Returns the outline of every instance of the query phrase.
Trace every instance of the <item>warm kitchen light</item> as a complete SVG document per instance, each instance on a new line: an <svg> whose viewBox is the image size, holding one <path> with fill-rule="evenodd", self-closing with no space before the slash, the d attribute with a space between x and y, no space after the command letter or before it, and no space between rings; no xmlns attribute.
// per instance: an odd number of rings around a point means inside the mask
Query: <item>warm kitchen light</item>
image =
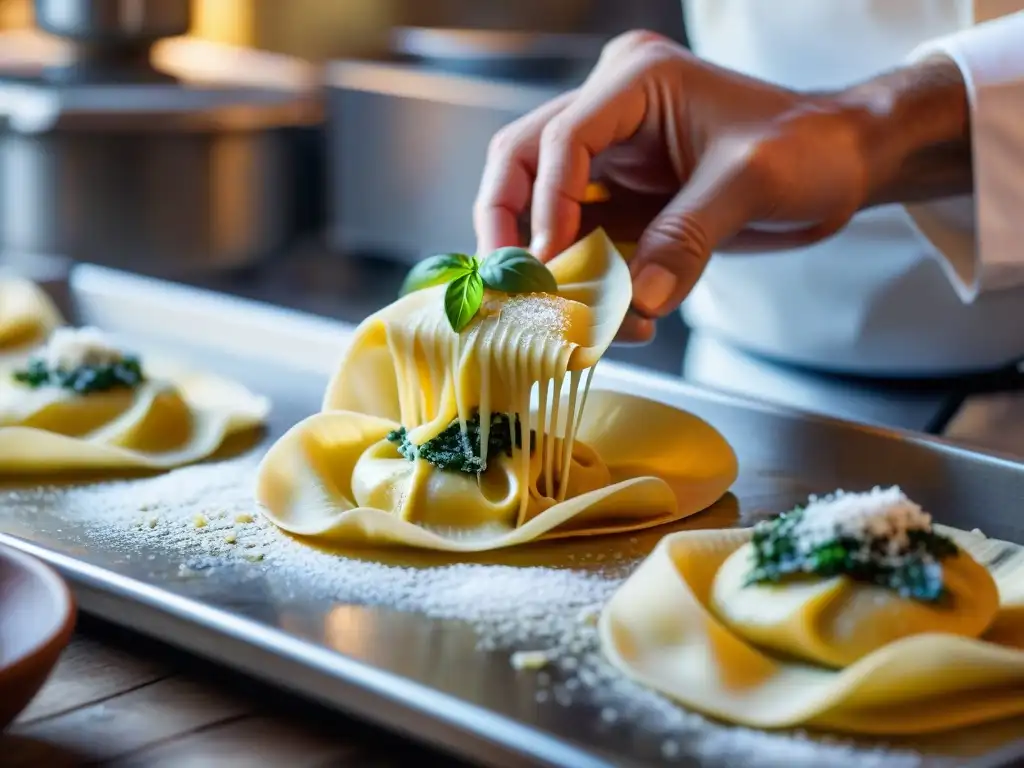
<svg viewBox="0 0 1024 768"><path fill-rule="evenodd" d="M211 41L236 45L254 45L255 30L254 11L252 0L192 0L192 26L189 34Z"/></svg>

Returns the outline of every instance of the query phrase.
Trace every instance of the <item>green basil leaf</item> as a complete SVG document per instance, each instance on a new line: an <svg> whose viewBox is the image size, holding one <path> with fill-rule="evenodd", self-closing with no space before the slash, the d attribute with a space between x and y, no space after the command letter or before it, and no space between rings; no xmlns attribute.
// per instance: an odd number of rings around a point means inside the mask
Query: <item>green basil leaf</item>
<svg viewBox="0 0 1024 768"><path fill-rule="evenodd" d="M553 275L546 266L526 250L514 247L507 247L496 250L485 258L479 268L481 277L488 288L511 294L538 292L557 293L557 283Z"/></svg>
<svg viewBox="0 0 1024 768"><path fill-rule="evenodd" d="M457 333L462 331L476 315L482 304L484 286L480 274L474 270L455 278L448 286L445 295L445 312L453 330Z"/></svg>
<svg viewBox="0 0 1024 768"><path fill-rule="evenodd" d="M400 297L416 291L446 283L466 274L475 268L473 258L463 254L453 253L431 256L417 263L407 274L400 291Z"/></svg>

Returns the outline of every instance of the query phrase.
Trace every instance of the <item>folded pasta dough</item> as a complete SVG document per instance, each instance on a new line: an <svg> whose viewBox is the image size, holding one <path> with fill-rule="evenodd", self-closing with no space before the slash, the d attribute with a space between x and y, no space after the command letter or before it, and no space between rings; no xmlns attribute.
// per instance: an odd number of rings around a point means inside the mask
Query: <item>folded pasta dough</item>
<svg viewBox="0 0 1024 768"><path fill-rule="evenodd" d="M3 372L0 382L0 474L46 474L88 470L165 469L183 465L211 456L228 436L261 426L269 410L269 402L236 383L209 374L186 371L179 366L146 359L141 369L145 375L133 386L121 385L85 392L47 381L31 380L24 366ZM46 356L57 337L71 349L81 353L84 336L97 336L92 329L59 328L51 337L50 347L32 356L39 379L45 378Z"/></svg>
<svg viewBox="0 0 1024 768"><path fill-rule="evenodd" d="M560 472L554 472L555 489L542 487L542 469L539 451L531 455L526 487L521 486L519 469L510 457L501 455L494 458L492 467L478 476L461 472L439 472L426 461L411 462L399 453L394 443L384 439L365 449L352 471L353 499L359 506L390 510L399 518L429 528L457 531L477 528L509 531L515 528L519 517L520 498L524 495L528 498L526 520L532 519L555 504L562 490ZM577 440L572 446L571 465L564 496L570 499L611 485L610 472L593 449ZM559 439L555 450L563 448Z"/></svg>
<svg viewBox="0 0 1024 768"><path fill-rule="evenodd" d="M733 631L760 647L840 669L901 638L934 632L977 638L989 627L999 610L999 600L995 582L987 570L963 551L942 563L949 595L936 605L901 596L888 588L860 583L842 575L820 580L809 579L787 584L743 584L751 558L751 544L746 544L731 555L717 572L710 603L717 617Z"/></svg>
<svg viewBox="0 0 1024 768"><path fill-rule="evenodd" d="M761 728L818 727L865 734L894 735L936 732L1024 713L1024 550L1012 544L936 525L935 531L953 540L960 551L953 561L953 591L974 587L980 606L973 606L963 591L947 607L965 616L922 620L908 604L890 596L875 606L872 599L851 607L849 593L840 595L836 614L825 607L816 614L798 618L803 623L780 642L779 635L765 643L765 633L751 632L751 621L737 621L741 609L731 606L732 621L722 621L722 602L731 598L732 573L723 577L728 589L716 583L729 564L748 559L741 551L750 545L752 529L684 531L667 536L606 604L599 625L602 651L625 674L693 709L734 723ZM824 656L826 662L840 662L834 651L822 654L814 647L827 646L842 627L835 622L844 614L854 635L863 622L871 650L839 670L802 662L792 657ZM744 604L748 619L766 618L778 628L808 610L807 593L799 589L787 597L780 585L778 594L750 593L770 604L759 608ZM994 617L989 609L989 584L994 582L998 599ZM902 632L879 626L883 621L903 625ZM988 571L980 578L968 562ZM869 586L862 595L877 596Z"/></svg>
<svg viewBox="0 0 1024 768"><path fill-rule="evenodd" d="M323 410L348 410L405 422L401 410L403 402L409 411L445 411L441 417L452 415L455 404L443 394L453 395L452 368L458 365L457 375L471 377L482 372L491 374L489 382L478 382L486 391L491 383L499 385L512 366L527 369L531 364L540 367L550 355L566 354L565 370L580 371L593 367L615 337L631 301L632 293L628 267L602 230L597 230L547 264L558 284L558 295L536 294L509 297L488 294L479 317L462 335L452 334L444 314L444 285L408 294L361 323L342 362L328 386L323 401ZM531 353L532 360L498 359L502 349ZM420 407L418 397L398 391L400 383L410 390L421 384L424 403ZM490 353L490 359L481 367L481 356ZM466 390L473 389L478 380L467 382ZM415 359L415 371L406 370ZM505 405L498 396L494 405Z"/></svg>
<svg viewBox="0 0 1024 768"><path fill-rule="evenodd" d="M51 331L63 323L61 315L53 302L45 292L31 281L18 278L0 278L0 362L22 355L45 340Z"/></svg>
<svg viewBox="0 0 1024 768"><path fill-rule="evenodd" d="M631 300L629 269L600 229L549 263L558 285L558 294L485 294L480 313L461 334L453 333L444 313L444 285L406 295L362 323L325 394L322 411L292 428L269 450L258 471L257 498L271 521L292 533L334 541L385 541L452 551L477 551L520 544L534 539L638 529L678 519L709 507L727 491L737 474L736 457L723 437L699 417L642 398L588 390L593 367L615 336ZM447 466L468 459L460 471Z"/></svg>

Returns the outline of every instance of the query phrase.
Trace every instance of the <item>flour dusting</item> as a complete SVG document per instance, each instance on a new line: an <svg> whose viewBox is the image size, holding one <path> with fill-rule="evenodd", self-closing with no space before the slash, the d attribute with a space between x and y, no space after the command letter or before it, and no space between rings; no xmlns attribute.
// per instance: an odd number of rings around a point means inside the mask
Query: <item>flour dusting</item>
<svg viewBox="0 0 1024 768"><path fill-rule="evenodd" d="M394 565L319 551L282 534L261 516L252 500L256 462L249 459L177 470L152 479L0 492L0 509L15 510L19 520L57 516L79 532L77 546L105 547L131 559L174 558L183 577L196 576L220 567L247 567L274 584L275 594L391 608L437 618L463 620L474 627L481 650L508 652L517 674L534 677L537 703L546 706L584 705L593 712L595 732L643 729L660 745L656 758L672 764L695 752L703 764L718 766L881 766L897 768L954 764L906 751L861 748L849 740L812 737L802 733L774 734L719 724L678 707L665 698L630 681L606 662L599 651L596 623L602 606L633 568L637 557L607 550L578 557L572 568L475 564Z"/></svg>

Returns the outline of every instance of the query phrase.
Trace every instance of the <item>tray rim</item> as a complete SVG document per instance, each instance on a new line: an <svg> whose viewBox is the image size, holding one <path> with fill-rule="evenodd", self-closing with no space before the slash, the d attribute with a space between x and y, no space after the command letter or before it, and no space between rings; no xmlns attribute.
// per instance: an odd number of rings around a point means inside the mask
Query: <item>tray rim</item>
<svg viewBox="0 0 1024 768"><path fill-rule="evenodd" d="M71 585L81 611L163 641L314 701L450 752L457 742L459 755L489 760L488 765L521 766L524 753L537 762L529 764L558 767L609 768L613 766L575 748L569 741L548 735L480 706L245 617L102 568L7 533L0 533L0 543L41 560L58 571ZM350 694L373 696L372 706L355 707L347 699ZM307 677L317 684L296 685L295 680ZM197 627L208 633L208 637L195 633ZM134 610L124 611L125 600Z"/></svg>
<svg viewBox="0 0 1024 768"><path fill-rule="evenodd" d="M231 341L212 345L201 334L194 346L211 348L231 345L233 355L240 350L252 350L252 356L266 357L266 349L275 337L288 339L287 343L279 344L274 354L286 357L295 368L326 376L333 374L341 354L345 351L356 325L342 321L211 290L94 265L82 264L71 269L69 281L72 294L89 293L108 296L122 303L135 302L144 318L155 302L162 302L161 311L195 316L200 313L214 314L232 332ZM905 428L867 424L760 399L746 394L727 392L678 378L664 372L618 361L602 360L595 370L594 387L604 389L604 380L617 380L623 384L641 382L652 390L689 393L701 399L809 422L829 424L851 431L873 433L887 438L921 444L944 453L981 458L1016 472L1024 472L1024 459L1011 453L966 445L942 436ZM159 337L161 323L151 322L144 333ZM180 308L185 297L191 308L184 314Z"/></svg>
<svg viewBox="0 0 1024 768"><path fill-rule="evenodd" d="M502 766L536 765L604 768L613 765L560 737L548 734L486 708L220 608L102 568L11 534L0 533L0 542L34 556L51 565L69 581L82 611L206 658L359 719L367 720L448 752ZM193 321L216 314L219 326L216 340L206 331L187 346L202 349L231 347L231 355L267 359L270 345L287 359L280 362L317 375L330 376L356 327L352 324L222 293L92 265L76 265L67 279L74 303L86 301L102 326L103 302L117 300L121 317L133 303L140 310L135 331L148 337L182 339L188 331L165 332L168 312ZM621 386L641 379L651 394L686 393L701 399L806 421L829 423L848 431L870 432L889 439L920 444L927 450L974 458L1002 466L1007 471L1024 473L1024 462L999 452L966 447L941 437L904 429L868 425L704 387L662 373L618 362L604 361L595 374L594 386L617 380ZM971 760L969 767L1008 765L1024 756L1023 738Z"/></svg>

